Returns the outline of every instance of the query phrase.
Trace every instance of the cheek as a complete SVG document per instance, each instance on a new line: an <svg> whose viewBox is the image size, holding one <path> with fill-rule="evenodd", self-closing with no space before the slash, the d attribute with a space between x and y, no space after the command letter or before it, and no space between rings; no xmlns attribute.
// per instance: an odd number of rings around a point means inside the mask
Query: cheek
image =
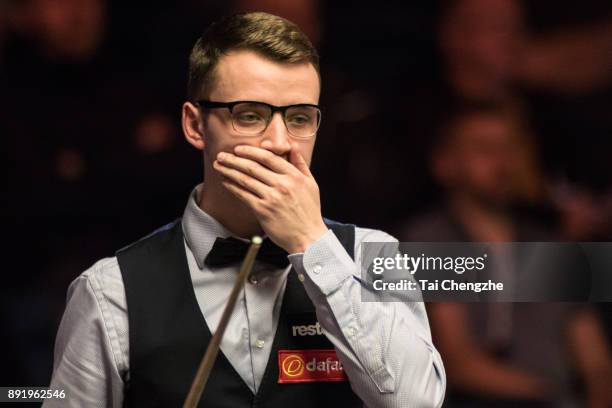
<svg viewBox="0 0 612 408"><path fill-rule="evenodd" d="M210 159L214 160L219 152L228 152L233 153L235 147L242 144L248 144L253 145L253 140L243 138L233 133L233 129L229 128L215 116L211 115L204 128L205 142L205 156Z"/></svg>
<svg viewBox="0 0 612 408"><path fill-rule="evenodd" d="M292 150L299 152L309 166L310 166L312 160L312 156L314 147L314 138L312 141L308 140L309 141L292 141Z"/></svg>

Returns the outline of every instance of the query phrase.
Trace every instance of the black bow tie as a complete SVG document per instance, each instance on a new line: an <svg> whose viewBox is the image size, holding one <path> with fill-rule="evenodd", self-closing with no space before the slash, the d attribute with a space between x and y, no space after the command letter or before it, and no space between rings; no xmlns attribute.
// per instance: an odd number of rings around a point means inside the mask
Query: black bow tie
<svg viewBox="0 0 612 408"><path fill-rule="evenodd" d="M205 264L210 267L220 267L242 262L248 250L250 243L242 241L232 237L227 238L217 238L211 250L204 260ZM268 239L264 239L256 258L259 261L273 265L279 268L285 268L289 263L287 258L288 253Z"/></svg>

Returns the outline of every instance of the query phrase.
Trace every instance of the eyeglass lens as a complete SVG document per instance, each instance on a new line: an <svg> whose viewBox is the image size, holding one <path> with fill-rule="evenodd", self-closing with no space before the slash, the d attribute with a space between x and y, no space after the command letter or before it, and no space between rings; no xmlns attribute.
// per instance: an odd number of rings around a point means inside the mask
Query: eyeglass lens
<svg viewBox="0 0 612 408"><path fill-rule="evenodd" d="M235 130L244 134L253 135L264 132L271 120L272 114L272 109L268 106L264 104L252 103L241 103L234 106L232 113L232 119ZM299 137L309 137L314 135L318 129L320 118L320 112L315 106L297 106L288 108L284 113L283 119L288 130L292 135Z"/></svg>

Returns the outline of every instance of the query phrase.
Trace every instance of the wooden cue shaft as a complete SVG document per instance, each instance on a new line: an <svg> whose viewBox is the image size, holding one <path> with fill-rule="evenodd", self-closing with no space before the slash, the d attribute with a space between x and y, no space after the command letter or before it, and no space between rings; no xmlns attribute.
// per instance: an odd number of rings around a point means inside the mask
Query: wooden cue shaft
<svg viewBox="0 0 612 408"><path fill-rule="evenodd" d="M198 404L219 351L221 340L226 329L237 300L247 278L251 271L258 251L261 245L262 241L261 237L256 236L251 239L251 244L245 257L238 275L225 307L217 328L208 346L195 376L189 392L184 403L183 408L195 408Z"/></svg>

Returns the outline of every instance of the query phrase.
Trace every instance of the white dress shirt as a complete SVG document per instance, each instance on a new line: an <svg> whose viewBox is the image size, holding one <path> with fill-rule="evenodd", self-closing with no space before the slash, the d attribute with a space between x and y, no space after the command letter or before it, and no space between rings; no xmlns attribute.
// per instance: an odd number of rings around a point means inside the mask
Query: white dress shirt
<svg viewBox="0 0 612 408"><path fill-rule="evenodd" d="M355 228L355 263L330 229L303 253L290 254L289 260L315 307L318 319L326 335L335 347L354 391L367 407L436 407L442 405L446 384L442 361L432 342L423 302L361 302L363 283L360 276L361 242L397 242L394 238L381 231ZM67 400L46 400L43 407L122 407L124 382L129 379L129 346L127 304L124 287L117 259L113 257L100 260L74 280L69 288L67 306L57 335L51 389L65 389ZM268 362L277 325L287 277L292 267L277 269L256 261L252 277L245 287L235 308L220 346L221 350L249 388L256 394ZM210 331L215 331L238 271L237 266L209 269L203 262L217 237L230 237L229 231L197 206L200 184L192 192L182 219L188 265L197 301Z"/></svg>

